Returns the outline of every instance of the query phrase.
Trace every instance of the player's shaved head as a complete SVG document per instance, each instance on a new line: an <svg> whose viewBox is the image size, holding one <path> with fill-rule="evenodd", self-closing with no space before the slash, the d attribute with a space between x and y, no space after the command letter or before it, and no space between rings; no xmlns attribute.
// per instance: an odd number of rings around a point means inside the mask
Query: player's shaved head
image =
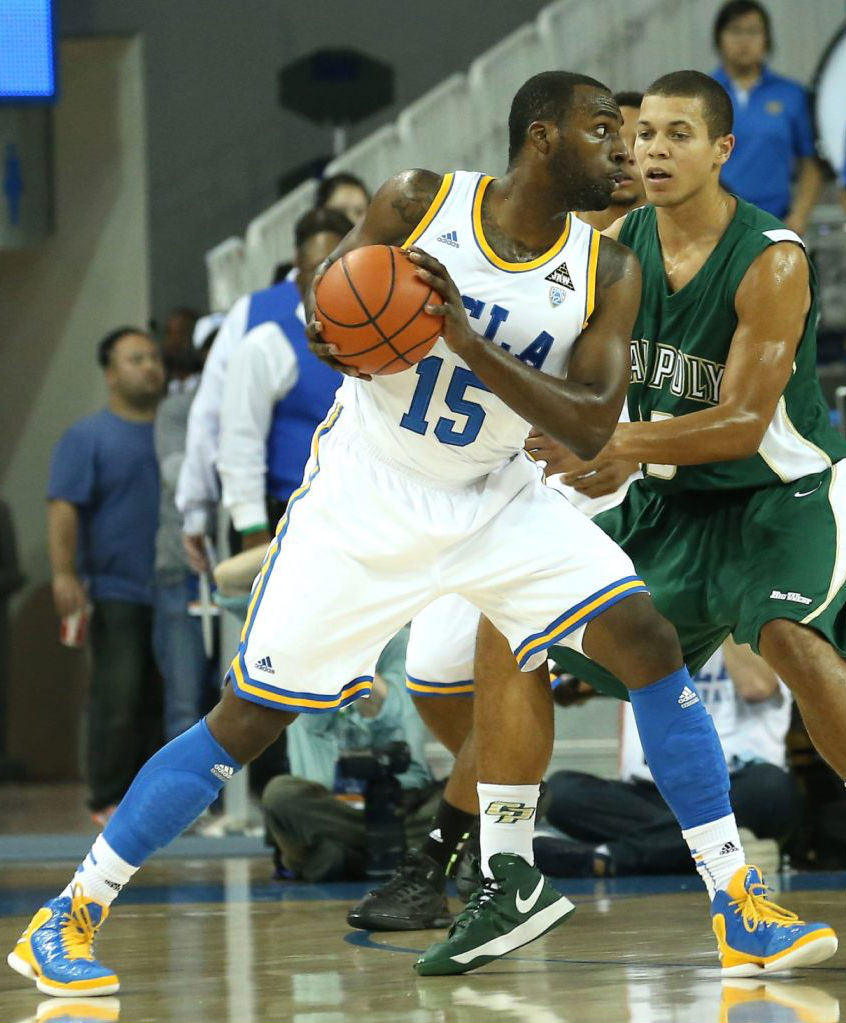
<svg viewBox="0 0 846 1023"><path fill-rule="evenodd" d="M730 134L733 127L733 110L731 100L726 90L710 76L695 70L682 70L663 75L652 83L646 91L645 96L655 95L665 97L698 98L701 102L703 115L711 140Z"/></svg>
<svg viewBox="0 0 846 1023"><path fill-rule="evenodd" d="M581 74L564 71L547 71L535 75L523 84L513 98L508 120L509 140L508 160L511 165L522 150L530 125L537 121L549 121L559 124L564 121L573 104L576 86L592 86L610 94L610 90L602 83L591 77Z"/></svg>

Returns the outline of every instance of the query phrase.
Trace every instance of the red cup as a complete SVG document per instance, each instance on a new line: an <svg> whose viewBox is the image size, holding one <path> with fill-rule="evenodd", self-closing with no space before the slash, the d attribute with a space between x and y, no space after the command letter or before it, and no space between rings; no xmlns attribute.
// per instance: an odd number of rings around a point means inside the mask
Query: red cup
<svg viewBox="0 0 846 1023"><path fill-rule="evenodd" d="M91 609L88 605L71 614L63 616L60 622L60 644L70 648L80 648L84 646Z"/></svg>

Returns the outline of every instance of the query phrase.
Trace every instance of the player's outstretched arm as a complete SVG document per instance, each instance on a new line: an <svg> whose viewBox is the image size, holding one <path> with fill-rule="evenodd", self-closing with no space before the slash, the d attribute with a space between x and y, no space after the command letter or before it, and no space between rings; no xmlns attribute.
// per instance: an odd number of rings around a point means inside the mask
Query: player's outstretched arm
<svg viewBox="0 0 846 1023"><path fill-rule="evenodd" d="M320 280L332 263L346 253L358 248L376 244L402 245L429 209L442 183L442 176L428 170L415 169L402 172L389 178L376 192L362 221L351 230L316 271L309 294L304 299L307 326L306 330L312 352L334 368L345 374L370 379L367 375L334 360L332 349L321 338L321 324L314 318L315 290Z"/></svg>
<svg viewBox="0 0 846 1023"><path fill-rule="evenodd" d="M471 329L459 292L441 263L419 250L413 249L410 258L419 265L419 273L444 299L444 305L427 306L428 313L445 316L444 340L509 407L550 437L567 446L581 458L593 458L607 442L618 422L630 377L630 337L640 301L641 274L638 260L628 248L609 238L601 238L598 264L595 307L592 317L575 344L565 380L527 366L502 349L491 344Z"/></svg>
<svg viewBox="0 0 846 1023"><path fill-rule="evenodd" d="M753 261L736 292L735 307L738 322L729 348L717 406L659 422L621 424L608 448L610 457L662 464L688 465L744 459L756 454L792 372L794 359L810 307L809 270L805 252L797 243L785 242L770 246Z"/></svg>

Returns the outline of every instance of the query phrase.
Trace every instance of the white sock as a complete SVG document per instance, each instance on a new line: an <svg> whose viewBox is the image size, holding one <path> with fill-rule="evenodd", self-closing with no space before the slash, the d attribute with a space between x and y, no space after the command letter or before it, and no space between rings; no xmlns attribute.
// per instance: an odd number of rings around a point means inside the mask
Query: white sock
<svg viewBox="0 0 846 1023"><path fill-rule="evenodd" d="M736 871L745 865L745 855L738 831L734 815L731 814L712 822L682 831L683 836L688 844L698 872L705 884L712 901L717 891L725 889Z"/></svg>
<svg viewBox="0 0 846 1023"><path fill-rule="evenodd" d="M492 876L489 865L489 858L498 853L517 854L530 864L534 864L533 843L536 811L540 785L500 785L479 783L477 787L480 811L480 833L481 865L483 873L487 878Z"/></svg>
<svg viewBox="0 0 846 1023"><path fill-rule="evenodd" d="M78 868L71 881L61 893L61 896L71 896L75 885L81 885L84 894L102 904L109 906L138 869L121 858L109 845L101 834L97 838L88 854Z"/></svg>

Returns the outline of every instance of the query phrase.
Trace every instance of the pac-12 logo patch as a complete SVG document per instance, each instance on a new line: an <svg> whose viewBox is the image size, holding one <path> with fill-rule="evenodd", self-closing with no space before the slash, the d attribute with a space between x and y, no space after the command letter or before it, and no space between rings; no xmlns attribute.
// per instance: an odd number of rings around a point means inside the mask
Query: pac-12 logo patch
<svg viewBox="0 0 846 1023"><path fill-rule="evenodd" d="M568 270L566 262L563 262L547 275L546 274L545 280L575 292L575 288Z"/></svg>
<svg viewBox="0 0 846 1023"><path fill-rule="evenodd" d="M549 292L549 297L550 303L553 308L556 308L562 304L566 297L566 292L563 288L556 286L551 286Z"/></svg>

